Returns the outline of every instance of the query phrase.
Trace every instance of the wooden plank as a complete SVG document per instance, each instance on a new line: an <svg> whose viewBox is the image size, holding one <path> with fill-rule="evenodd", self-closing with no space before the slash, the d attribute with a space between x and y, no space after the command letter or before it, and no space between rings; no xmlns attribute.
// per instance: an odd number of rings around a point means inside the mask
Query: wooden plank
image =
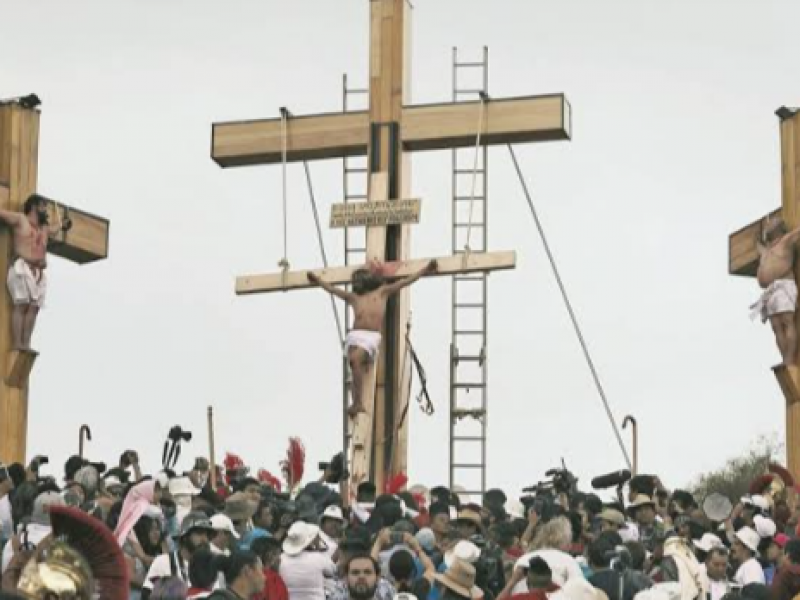
<svg viewBox="0 0 800 600"><path fill-rule="evenodd" d="M491 100L487 107L483 142L487 145L549 141L571 139L570 107L563 94ZM286 157L290 162L367 155L370 115L365 111L292 117ZM408 106L402 110L402 137L405 150L414 151L469 147L475 144L478 121L479 102L452 103ZM212 159L222 167L280 163L282 154L281 119L273 119L218 123L212 127Z"/></svg>
<svg viewBox="0 0 800 600"><path fill-rule="evenodd" d="M778 209L735 232L729 236L729 274L739 276L755 277L757 272L759 260L757 245L762 237L763 225L768 217L774 220L782 219L782 209Z"/></svg>
<svg viewBox="0 0 800 600"><path fill-rule="evenodd" d="M352 265L311 271L292 271L286 274L285 281L282 273L238 277L236 283L236 294L241 295L287 291L317 287L307 279L308 272L314 272L327 282L336 285L349 283L354 272L360 268L366 268L367 265ZM516 267L516 251L505 251L501 252L479 253L470 254L465 260L462 254L437 258L439 270L429 276L441 276L512 269ZM405 277L417 272L425 267L431 259L416 259L401 262L399 267L393 276L394 279Z"/></svg>
<svg viewBox="0 0 800 600"><path fill-rule="evenodd" d="M14 388L22 389L26 387L29 377L38 354L36 351L29 350L10 351L6 379L6 384Z"/></svg>
<svg viewBox="0 0 800 600"><path fill-rule="evenodd" d="M343 203L332 205L329 224L330 228L381 226L405 224L418 224L420 219L421 199L402 200L375 202Z"/></svg>
<svg viewBox="0 0 800 600"><path fill-rule="evenodd" d="M51 254L58 256L79 264L85 264L108 258L110 221L105 218L50 200L48 207L50 214L50 223L60 223L56 210L60 211L62 220L67 214L72 222L72 227L68 232L63 232L51 239L48 249Z"/></svg>

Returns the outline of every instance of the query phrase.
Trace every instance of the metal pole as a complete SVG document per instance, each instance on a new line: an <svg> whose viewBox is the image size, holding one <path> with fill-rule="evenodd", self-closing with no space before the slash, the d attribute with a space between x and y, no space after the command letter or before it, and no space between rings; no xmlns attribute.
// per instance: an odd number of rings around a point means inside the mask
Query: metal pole
<svg viewBox="0 0 800 600"><path fill-rule="evenodd" d="M215 452L215 445L213 419L213 407L209 406L207 412L208 425L209 447L210 477L211 489L216 492L217 486L217 474Z"/></svg>
<svg viewBox="0 0 800 600"><path fill-rule="evenodd" d="M628 424L630 423L632 427L632 453L633 457L632 464L632 475L635 476L638 474L638 425L636 420L633 416L629 415L623 420L622 428L626 429Z"/></svg>
<svg viewBox="0 0 800 600"><path fill-rule="evenodd" d="M84 458L84 440L92 441L91 431L88 425L81 425L79 432L79 455L81 459Z"/></svg>

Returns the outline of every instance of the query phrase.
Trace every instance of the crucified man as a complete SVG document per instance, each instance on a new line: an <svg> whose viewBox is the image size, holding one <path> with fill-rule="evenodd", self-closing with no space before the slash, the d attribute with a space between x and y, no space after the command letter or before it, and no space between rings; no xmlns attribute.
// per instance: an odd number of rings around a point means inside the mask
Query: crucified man
<svg viewBox="0 0 800 600"><path fill-rule="evenodd" d="M49 238L69 229L71 225L70 219L66 218L57 226L48 225L48 199L33 193L26 201L22 212L0 210L0 220L11 228L13 235L13 245L14 255L7 276L7 285L13 304L11 328L12 338L12 345L15 350L30 350L31 337L39 311L44 303L47 287L47 280L45 272L47 265L46 257Z"/></svg>
<svg viewBox="0 0 800 600"><path fill-rule="evenodd" d="M376 357L381 343L381 330L389 297L415 282L423 276L434 273L438 269L436 260L431 260L425 267L417 273L390 283L385 274L392 274L389 264L385 266L373 263L369 269L364 268L356 270L352 277L352 293L338 288L322 280L311 271L307 275L310 282L318 285L331 294L342 299L353 308L354 316L353 328L347 335L345 347L353 378L352 392L353 403L348 412L351 418L366 410L361 396L363 381Z"/></svg>
<svg viewBox="0 0 800 600"><path fill-rule="evenodd" d="M790 232L782 222L773 225L768 221L765 225L762 244L758 244L760 259L757 275L758 284L764 291L758 302L752 306L753 316L760 315L763 322L770 321L784 365L791 366L797 362L798 338L795 320L798 290L794 277L794 268L796 247L800 237L800 228Z"/></svg>

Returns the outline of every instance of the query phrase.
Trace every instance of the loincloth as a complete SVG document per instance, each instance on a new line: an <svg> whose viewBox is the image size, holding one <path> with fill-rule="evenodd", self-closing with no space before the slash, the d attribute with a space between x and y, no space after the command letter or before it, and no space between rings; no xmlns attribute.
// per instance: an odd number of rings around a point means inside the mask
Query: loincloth
<svg viewBox="0 0 800 600"><path fill-rule="evenodd" d="M382 337L380 332L369 331L365 330L352 330L347 335L345 343L345 352L348 352L351 347L357 347L362 349L369 354L370 360L374 361L379 351Z"/></svg>
<svg viewBox="0 0 800 600"><path fill-rule="evenodd" d="M47 289L47 279L44 270L38 268L36 274L33 268L22 258L17 258L9 269L7 277L7 286L14 305L33 305L39 307L43 307Z"/></svg>
<svg viewBox="0 0 800 600"><path fill-rule="evenodd" d="M766 322L770 317L779 314L795 312L797 303L798 289L795 281L791 279L779 279L774 282L765 290L757 302L751 306L751 319L760 315L762 322Z"/></svg>

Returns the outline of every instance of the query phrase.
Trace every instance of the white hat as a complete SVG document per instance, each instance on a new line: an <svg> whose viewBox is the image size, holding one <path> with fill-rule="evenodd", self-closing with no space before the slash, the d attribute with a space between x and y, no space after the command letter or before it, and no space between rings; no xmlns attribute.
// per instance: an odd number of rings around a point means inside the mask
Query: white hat
<svg viewBox="0 0 800 600"><path fill-rule="evenodd" d="M705 533L699 541L693 539L693 545L700 550L707 553L713 548L723 547L724 545L718 536L711 533Z"/></svg>
<svg viewBox="0 0 800 600"><path fill-rule="evenodd" d="M289 556L296 556L302 553L319 535L320 530L317 526L298 521L293 524L290 528L283 544L283 552Z"/></svg>
<svg viewBox="0 0 800 600"><path fill-rule="evenodd" d="M748 526L744 526L735 533L736 538L745 546L754 553L757 553L761 539L758 533Z"/></svg>
<svg viewBox="0 0 800 600"><path fill-rule="evenodd" d="M475 564L480 557L481 551L476 545L471 542L463 540L456 544L454 548L446 553L444 559L445 564L448 568L452 566L455 560L460 560L470 564Z"/></svg>
<svg viewBox="0 0 800 600"><path fill-rule="evenodd" d="M220 513L212 516L210 520L214 531L225 531L230 533L236 539L240 539L240 536L236 530L231 519L227 516Z"/></svg>
<svg viewBox="0 0 800 600"><path fill-rule="evenodd" d="M599 600L606 597L601 591L591 585L583 578L573 577L557 592L550 597L554 600Z"/></svg>
<svg viewBox="0 0 800 600"><path fill-rule="evenodd" d="M320 521L326 519L330 519L337 520L341 522L345 522L342 510L339 506L331 505L326 508L321 517Z"/></svg>
<svg viewBox="0 0 800 600"><path fill-rule="evenodd" d="M185 495L193 496L201 494L201 490L197 489L188 477L177 477L169 480L169 491L172 496Z"/></svg>
<svg viewBox="0 0 800 600"><path fill-rule="evenodd" d="M769 501L761 495L750 495L741 498L741 504L753 506L767 512L770 508Z"/></svg>
<svg viewBox="0 0 800 600"><path fill-rule="evenodd" d="M768 518L757 514L754 518L754 526L755 530L761 538L771 538L775 536L777 529L775 522Z"/></svg>
<svg viewBox="0 0 800 600"><path fill-rule="evenodd" d="M506 510L510 516L519 519L526 519L525 509L522 502L517 500L510 500L506 505Z"/></svg>
<svg viewBox="0 0 800 600"><path fill-rule="evenodd" d="M116 487L123 487L126 485L116 476L112 475L104 478L104 486L106 490L109 490Z"/></svg>

